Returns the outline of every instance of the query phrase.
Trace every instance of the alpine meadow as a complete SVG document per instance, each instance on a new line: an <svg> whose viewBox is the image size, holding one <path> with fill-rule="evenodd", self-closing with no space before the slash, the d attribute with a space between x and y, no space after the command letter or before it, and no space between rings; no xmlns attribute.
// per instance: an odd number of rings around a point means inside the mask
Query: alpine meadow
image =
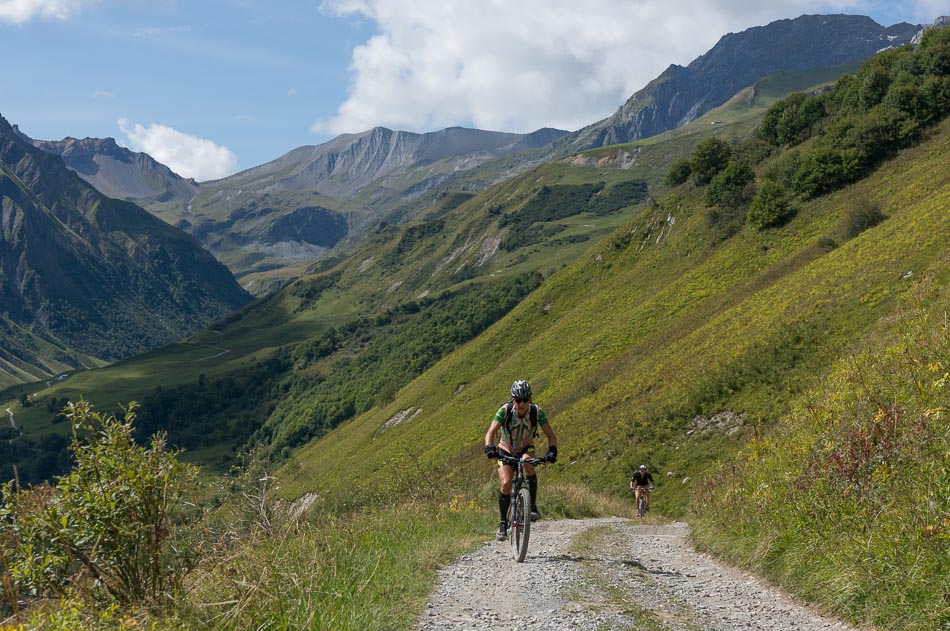
<svg viewBox="0 0 950 631"><path fill-rule="evenodd" d="M950 628L950 112L950 28L927 28L918 42L879 52L865 61L768 74L688 124L637 140L542 158L537 147L493 157L368 227L360 240L308 266L300 276L179 342L57 380L16 383L0 393L0 410L9 410L12 427L0 430L4 485L0 499L0 629L411 629L421 614L441 568L490 538L497 520L497 477L481 439L513 380L527 379L558 432L560 459L539 472L544 519L631 515L628 474L645 461L657 479L649 519L688 521L695 547L760 576L820 610L862 628L924 631Z"/></svg>

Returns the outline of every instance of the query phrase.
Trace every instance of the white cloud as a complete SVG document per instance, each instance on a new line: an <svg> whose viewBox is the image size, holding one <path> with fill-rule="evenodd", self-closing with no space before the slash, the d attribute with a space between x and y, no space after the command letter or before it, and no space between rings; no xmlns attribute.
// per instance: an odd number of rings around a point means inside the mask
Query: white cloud
<svg viewBox="0 0 950 631"><path fill-rule="evenodd" d="M97 100L111 100L114 98L114 94L112 92L105 90L98 89L93 92L93 98Z"/></svg>
<svg viewBox="0 0 950 631"><path fill-rule="evenodd" d="M16 24L21 24L37 17L41 18L66 20L79 14L84 6L91 4L94 0L0 0L0 21Z"/></svg>
<svg viewBox="0 0 950 631"><path fill-rule="evenodd" d="M138 124L130 125L126 119L121 119L117 122L121 130L127 136L131 150L147 153L183 177L192 177L199 181L218 179L235 173L238 169L237 158L231 151L208 140L187 134L164 125L152 124L147 127Z"/></svg>
<svg viewBox="0 0 950 631"><path fill-rule="evenodd" d="M879 0L643 0L481 0L439 0L324 0L320 8L335 15L368 18L376 24L379 33L353 50L349 94L333 116L316 121L311 131L330 134L361 131L377 125L424 132L462 123L484 129L526 132L545 126L574 130L608 116L671 63L685 65L711 48L724 34L807 13L870 12ZM917 0L918 8L935 0Z"/></svg>

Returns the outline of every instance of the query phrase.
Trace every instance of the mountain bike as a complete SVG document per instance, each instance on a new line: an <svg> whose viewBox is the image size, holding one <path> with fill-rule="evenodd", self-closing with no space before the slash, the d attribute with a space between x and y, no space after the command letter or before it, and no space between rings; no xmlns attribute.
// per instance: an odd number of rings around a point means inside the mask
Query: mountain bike
<svg viewBox="0 0 950 631"><path fill-rule="evenodd" d="M639 498L637 502L637 516L643 518L649 509L649 506L646 497L646 491L651 491L655 488L652 486L642 489L639 495ZM636 489L633 490L636 492Z"/></svg>
<svg viewBox="0 0 950 631"><path fill-rule="evenodd" d="M514 475L512 482L511 501L508 516L508 534L514 559L518 562L522 562L526 557L530 533L531 517L531 499L527 479L524 473L524 464L536 465L547 463L546 459L537 457L523 458L501 454L498 459L505 465L513 467Z"/></svg>

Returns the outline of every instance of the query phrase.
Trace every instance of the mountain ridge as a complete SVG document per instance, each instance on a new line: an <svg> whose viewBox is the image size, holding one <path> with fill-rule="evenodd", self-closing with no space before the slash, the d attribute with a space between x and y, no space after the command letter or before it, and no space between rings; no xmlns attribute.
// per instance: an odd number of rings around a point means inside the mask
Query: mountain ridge
<svg viewBox="0 0 950 631"><path fill-rule="evenodd" d="M68 137L58 141L28 139L34 146L42 150L62 157L67 166L105 195L118 199L166 202L175 199L187 202L199 191L199 185L194 179L181 177L146 153L132 151L117 144L114 138L76 138ZM24 139L29 137L17 130Z"/></svg>
<svg viewBox="0 0 950 631"><path fill-rule="evenodd" d="M834 66L866 58L885 49L909 43L922 27L906 23L883 27L867 16L837 15L805 15L792 19L786 19L724 35L714 47L685 66L671 65L643 89L634 94L610 117L577 132L568 144L574 150L627 142L654 135L685 124L726 101L740 90L766 75L781 71L794 71L823 66Z"/></svg>
<svg viewBox="0 0 950 631"><path fill-rule="evenodd" d="M369 227L391 214L391 220L401 222L417 213L420 204L455 187L482 187L503 180L538 164L596 147L628 142L657 134L694 120L769 73L817 66L832 66L867 57L886 47L907 43L921 27L903 23L884 28L866 16L805 15L724 35L714 47L685 66L673 65L628 99L613 115L574 132L543 129L525 135L453 127L421 134L378 127L363 132L343 134L324 143L298 147L269 162L218 180L201 183L190 200L178 188L136 188L150 195L139 199L146 208L170 223L199 236L204 244L239 277L243 285L259 295L271 291L304 272L300 262L307 258L322 258L344 250L365 236ZM299 217L283 220L285 226L326 226L325 233L272 230L271 225L289 213ZM130 186L104 184L100 188L129 197Z"/></svg>
<svg viewBox="0 0 950 631"><path fill-rule="evenodd" d="M0 383L17 382L16 375L42 357L52 358L57 369L95 366L175 340L246 303L250 297L237 286L229 272L193 239L132 203L108 198L71 171L60 157L36 148L0 116L0 303L2 307L4 359L17 369L0 367ZM38 376L53 376L43 369Z"/></svg>

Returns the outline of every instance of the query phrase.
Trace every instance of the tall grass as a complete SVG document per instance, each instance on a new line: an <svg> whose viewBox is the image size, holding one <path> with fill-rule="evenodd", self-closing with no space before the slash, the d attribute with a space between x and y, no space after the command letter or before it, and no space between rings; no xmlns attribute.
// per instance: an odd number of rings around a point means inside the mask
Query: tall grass
<svg viewBox="0 0 950 631"><path fill-rule="evenodd" d="M487 537L493 525L490 517L468 505L447 506L413 505L338 518L329 515L240 543L231 554L195 575L186 611L179 613L198 629L406 629L412 626L415 612L420 611L435 582L435 569Z"/></svg>
<svg viewBox="0 0 950 631"><path fill-rule="evenodd" d="M498 484L483 484L477 493L461 493L440 499L433 498L375 509L364 507L361 511L338 517L324 506L302 522L289 522L265 535L247 538L225 555L195 573L185 607L176 615L196 629L410 629L436 583L436 571L464 552L492 538L497 517L493 497ZM547 518L630 514L629 504L599 495L580 484L559 483L542 486L540 502Z"/></svg>
<svg viewBox="0 0 950 631"><path fill-rule="evenodd" d="M869 347L842 361L820 389L800 399L775 433L751 441L734 462L724 466L698 491L717 502L695 502L694 536L704 547L765 574L837 613L859 622L906 630L945 629L950 625L950 385L950 327L947 320L948 297L944 279L930 281L931 294L886 323Z"/></svg>

